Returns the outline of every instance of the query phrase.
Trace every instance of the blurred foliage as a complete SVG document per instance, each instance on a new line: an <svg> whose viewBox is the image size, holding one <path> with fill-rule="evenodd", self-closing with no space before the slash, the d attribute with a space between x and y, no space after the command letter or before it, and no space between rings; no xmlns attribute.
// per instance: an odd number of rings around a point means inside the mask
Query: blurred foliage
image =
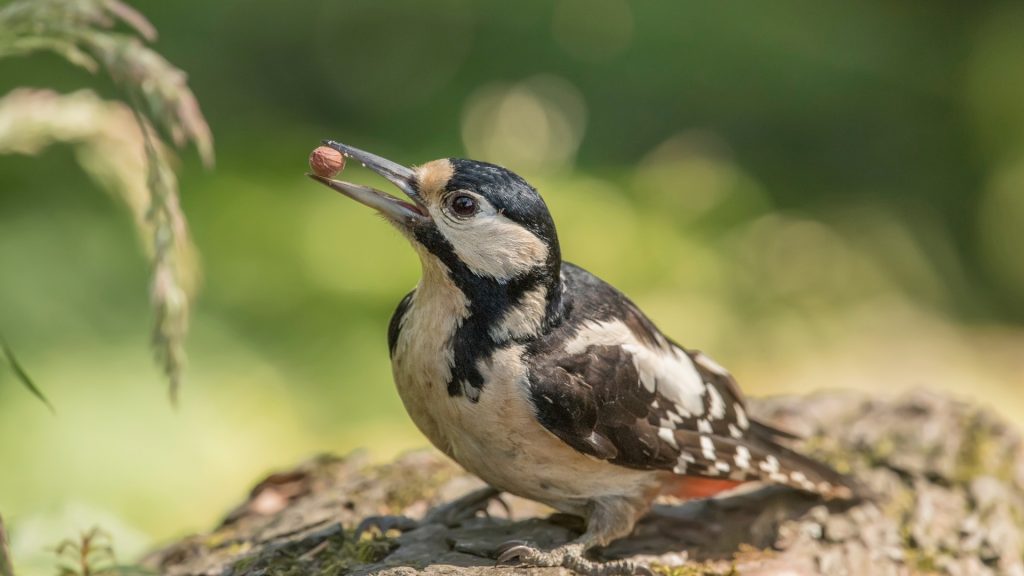
<svg viewBox="0 0 1024 576"><path fill-rule="evenodd" d="M132 31L148 41L156 40L157 31L143 15L120 0L21 0L8 3L0 12L0 57L25 55L44 50L54 52L73 64L95 73L102 67L131 98L139 98L146 106L147 115L158 122L179 148L191 141L195 143L205 164L211 167L213 162L212 137L193 94L187 87L185 74L148 47L135 35L116 32L114 28L119 22L128 25Z"/></svg>
<svg viewBox="0 0 1024 576"><path fill-rule="evenodd" d="M49 408L51 413L55 413L54 408L47 398L35 384L15 356L7 342L1 335L0 337L0 358L7 366L15 378L34 396Z"/></svg>
<svg viewBox="0 0 1024 576"><path fill-rule="evenodd" d="M184 340L188 325L189 308L196 284L195 255L179 205L177 185L168 150L149 122L153 119L178 147L194 142L206 166L213 166L212 136L196 100L186 84L185 75L133 35L113 31L119 21L149 41L156 39L156 29L139 12L118 0L18 0L0 8L0 58L48 50L93 73L102 67L122 90L129 104L100 101L90 90L64 96L45 90L16 89L0 99L0 153L15 152L34 155L53 142L70 143L78 148L80 165L96 180L131 205L138 228L151 255L153 270L150 293L156 319L153 335L155 353L169 380L172 401L176 397L185 359ZM40 399L45 400L13 359L11 365L17 375Z"/></svg>
<svg viewBox="0 0 1024 576"><path fill-rule="evenodd" d="M0 516L0 576L14 576L13 564L10 556L8 540L2 516Z"/></svg>
<svg viewBox="0 0 1024 576"><path fill-rule="evenodd" d="M78 539L65 539L58 544L55 549L59 564L57 573L61 576L111 576L117 573L115 552L109 535L98 528L94 528L82 533Z"/></svg>
<svg viewBox="0 0 1024 576"><path fill-rule="evenodd" d="M57 576L146 576L154 573L139 566L118 564L111 535L98 527L94 527L81 533L77 539L68 538L60 542L54 549L57 559Z"/></svg>
<svg viewBox="0 0 1024 576"><path fill-rule="evenodd" d="M0 324L18 337L18 354L62 411L57 419L24 407L29 398L0 388L0 458L17 472L0 474L0 506L15 523L13 551L28 573L50 566L33 555L58 533L99 523L116 534L120 554L128 558L154 540L212 524L259 474L317 452L368 446L379 458L421 443L391 385L384 331L394 306L418 279L418 262L403 240L366 210L304 180L306 156L322 137L336 138L411 165L452 154L504 163L540 188L555 215L565 256L626 290L675 340L706 351L734 371L751 395L847 386L884 392L920 384L948 389L1024 418L1024 269L1018 247L1024 244L1024 6L1011 1L822 4L803 1L718 3L557 0L553 2L315 0L298 4L263 1L134 1L163 33L156 48L185 70L218 139L218 170L208 174L198 159L183 157L180 175L188 190L181 199L197 244L203 248L205 286L190 336L189 396L175 415L154 396L145 359L146 298L135 288L146 279L124 219L110 213L98 185L78 178L76 152L49 147L36 158L0 156ZM118 95L118 83L42 54L0 61L0 94L20 85L45 85L66 94L88 82L103 98ZM383 188L387 184L353 165L346 177Z"/></svg>

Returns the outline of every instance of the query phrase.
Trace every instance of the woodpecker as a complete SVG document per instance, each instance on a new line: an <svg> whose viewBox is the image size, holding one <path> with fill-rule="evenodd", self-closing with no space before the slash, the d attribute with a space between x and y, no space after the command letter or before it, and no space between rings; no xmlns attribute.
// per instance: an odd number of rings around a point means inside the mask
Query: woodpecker
<svg viewBox="0 0 1024 576"><path fill-rule="evenodd" d="M396 388L411 419L435 447L494 488L456 505L476 507L499 490L530 499L585 520L585 532L575 541L545 551L525 542L512 542L499 549L498 559L534 566L560 566L594 576L644 571L628 562L600 563L586 559L586 552L629 534L656 497L666 494L684 498L707 497L751 481L780 484L829 498L853 498L852 483L838 472L783 445L795 436L750 417L740 388L728 371L703 353L672 342L627 296L588 271L562 260L553 218L538 191L516 174L495 164L458 158L439 159L413 169L330 139L322 143L360 162L398 187L408 201L368 187L310 174L311 178L377 211L408 239L422 263L422 281L399 303L388 328L388 343Z"/></svg>

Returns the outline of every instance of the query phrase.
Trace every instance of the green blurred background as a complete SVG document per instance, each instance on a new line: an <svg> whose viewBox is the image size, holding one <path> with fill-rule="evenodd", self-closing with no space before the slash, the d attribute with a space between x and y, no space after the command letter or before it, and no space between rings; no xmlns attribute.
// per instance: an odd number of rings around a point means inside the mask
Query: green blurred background
<svg viewBox="0 0 1024 576"><path fill-rule="evenodd" d="M187 72L216 138L217 167L205 172L192 151L182 154L182 201L202 257L204 282L189 342L190 363L179 410L172 410L149 348L148 268L127 212L81 174L70 151L56 147L37 157L0 156L0 328L58 410L55 418L5 374L0 375L0 509L13 524L15 555L30 573L46 572L45 546L97 522L113 533L126 557L156 543L211 526L262 474L321 451L344 452L363 446L380 459L425 443L405 416L390 379L384 332L393 307L418 280L418 262L403 240L367 210L304 179L306 156L321 138L336 138L410 165L450 155L494 161L519 172L541 190L554 213L566 257L626 290L673 338L708 352L733 370L750 395L848 387L886 392L920 386L946 389L1020 419L1024 410L1024 5L1017 2L863 2L829 5L809 1L703 3L611 0L558 0L554 2L134 0L162 33L154 47ZM110 82L44 55L0 61L0 95L17 86L53 87L65 92L85 86L116 97ZM376 185L382 181L353 165L345 178Z"/></svg>

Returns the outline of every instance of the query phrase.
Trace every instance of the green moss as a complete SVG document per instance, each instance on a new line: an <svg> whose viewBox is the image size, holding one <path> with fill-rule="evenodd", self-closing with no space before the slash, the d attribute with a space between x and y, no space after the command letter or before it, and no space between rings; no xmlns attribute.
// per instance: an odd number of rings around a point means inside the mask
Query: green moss
<svg viewBox="0 0 1024 576"><path fill-rule="evenodd" d="M876 466L883 465L893 453L895 449L895 444L891 437L883 437L877 442L871 445L866 455L872 466Z"/></svg>
<svg viewBox="0 0 1024 576"><path fill-rule="evenodd" d="M651 570L656 574L663 576L738 576L739 574L734 564L728 570L724 572L714 568L705 563L695 564L688 564L680 566L668 566L654 563L650 565Z"/></svg>
<svg viewBox="0 0 1024 576"><path fill-rule="evenodd" d="M827 464L839 472L844 474L848 474L852 472L854 468L854 462L849 452L842 449L836 442L834 438L821 436L816 436L806 439L801 446L801 450L809 456Z"/></svg>
<svg viewBox="0 0 1024 576"><path fill-rule="evenodd" d="M940 573L935 556L922 550L915 548L905 548L904 564L913 571L913 574L925 575L938 574Z"/></svg>
<svg viewBox="0 0 1024 576"><path fill-rule="evenodd" d="M425 500L430 500L436 494L437 490L452 478L456 472L456 468L449 466L431 467L421 470L400 466L381 466L376 471L381 484L391 487L385 496L384 503L392 513L398 513L413 504Z"/></svg>
<svg viewBox="0 0 1024 576"><path fill-rule="evenodd" d="M237 539L237 535L234 530L229 529L219 530L202 538L202 545L209 549L214 549L219 548Z"/></svg>
<svg viewBox="0 0 1024 576"><path fill-rule="evenodd" d="M253 556L242 558L235 562L232 568L232 574L244 574L249 572L258 559L258 555L253 555Z"/></svg>
<svg viewBox="0 0 1024 576"><path fill-rule="evenodd" d="M235 576L249 575L300 576L338 576L344 574L361 565L374 563L384 559L397 545L392 538L378 534L365 533L357 540L352 532L341 531L315 544L308 542L301 542L275 549L240 560L234 564L230 573Z"/></svg>
<svg viewBox="0 0 1024 576"><path fill-rule="evenodd" d="M740 576L736 563L752 563L769 559L777 555L775 551L757 548L748 544L740 544L737 551L728 567L723 569L724 562L696 562L678 566L670 566L654 563L650 566L651 570L662 576Z"/></svg>
<svg viewBox="0 0 1024 576"><path fill-rule="evenodd" d="M233 542L224 548L224 554L231 556L240 556L245 554L251 550L252 546L251 542Z"/></svg>
<svg viewBox="0 0 1024 576"><path fill-rule="evenodd" d="M963 438L959 451L953 480L960 484L966 484L976 477L984 475L992 476L1007 482L1012 481L1014 459L1003 453L1006 449L1002 444L998 431L993 428L985 414L977 411L968 421L964 427Z"/></svg>

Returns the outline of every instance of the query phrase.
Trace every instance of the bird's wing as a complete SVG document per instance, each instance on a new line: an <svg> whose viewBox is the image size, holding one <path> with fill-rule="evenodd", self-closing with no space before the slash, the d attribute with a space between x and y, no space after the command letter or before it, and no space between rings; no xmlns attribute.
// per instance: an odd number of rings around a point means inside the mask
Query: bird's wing
<svg viewBox="0 0 1024 576"><path fill-rule="evenodd" d="M789 433L755 422L748 416L743 398L732 376L703 353L686 350L664 338L630 302L622 315L599 322L584 322L561 349L550 349L532 364L529 381L531 399L539 419L548 430L580 452L630 468L667 470L679 474L741 481L760 480L783 484L829 496L847 497L850 492L846 479L831 469L777 443Z"/></svg>

